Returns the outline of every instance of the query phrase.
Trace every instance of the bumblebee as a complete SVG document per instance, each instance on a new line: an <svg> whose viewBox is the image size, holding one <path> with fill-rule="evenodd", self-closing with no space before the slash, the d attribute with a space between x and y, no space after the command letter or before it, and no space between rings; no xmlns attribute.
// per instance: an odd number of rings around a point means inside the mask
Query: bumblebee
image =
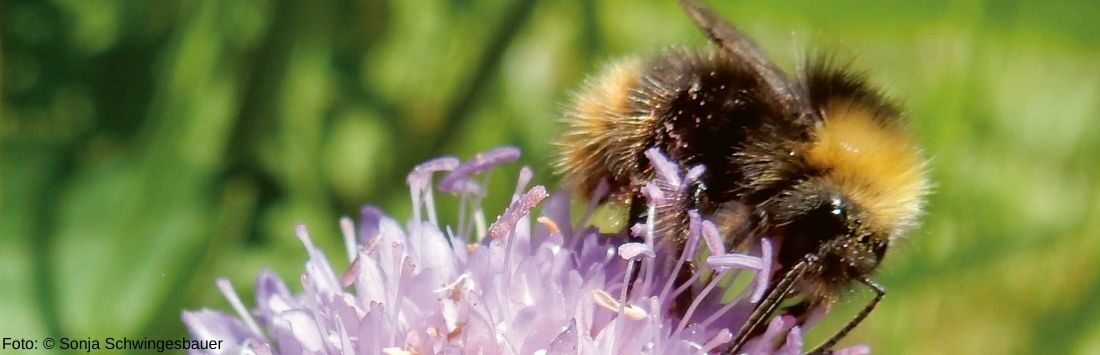
<svg viewBox="0 0 1100 355"><path fill-rule="evenodd" d="M680 0L680 5L715 46L704 50L672 50L648 58L626 58L608 66L604 73L590 80L574 97L565 116L566 130L557 142L560 149L559 169L569 184L589 198L601 180L609 182L611 198L630 203L632 220L645 214L640 186L656 176L643 152L656 147L684 169L703 164L705 171L693 188L693 197L663 205L657 225L663 246L682 250L686 238L687 210L695 209L721 226L727 245L736 248L752 238L770 237L778 241L777 267L768 291L738 333L729 352L736 352L787 299L801 295L801 302L784 310L805 322L810 310L828 307L846 288L861 283L876 292L869 304L845 326L810 353L826 352L869 314L887 292L869 277L881 262L890 244L916 227L929 189L925 159L916 141L907 132L901 108L867 82L864 75L825 56L813 56L794 79L778 69L749 38L696 0Z"/></svg>

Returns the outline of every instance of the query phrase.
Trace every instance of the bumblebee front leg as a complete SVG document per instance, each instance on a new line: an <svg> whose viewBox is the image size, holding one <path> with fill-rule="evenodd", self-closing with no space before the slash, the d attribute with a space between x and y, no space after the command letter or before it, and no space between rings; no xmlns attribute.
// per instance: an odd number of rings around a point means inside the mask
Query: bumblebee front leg
<svg viewBox="0 0 1100 355"><path fill-rule="evenodd" d="M824 354L832 354L831 348L864 320L873 310L885 295L887 290L865 276L858 279L860 283L864 284L870 288L876 293L873 299L851 320L847 324L828 339L808 353L813 355Z"/></svg>

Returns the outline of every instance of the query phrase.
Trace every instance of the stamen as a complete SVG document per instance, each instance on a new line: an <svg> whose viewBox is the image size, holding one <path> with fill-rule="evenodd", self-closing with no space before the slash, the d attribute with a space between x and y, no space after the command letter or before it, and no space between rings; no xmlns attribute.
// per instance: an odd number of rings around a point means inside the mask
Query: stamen
<svg viewBox="0 0 1100 355"><path fill-rule="evenodd" d="M681 333L686 327L689 320L696 309L702 301L718 284L727 270L718 270L715 276L699 294L694 297L693 301L683 316L679 325L674 333L675 334Z"/></svg>
<svg viewBox="0 0 1100 355"><path fill-rule="evenodd" d="M629 287L630 279L634 273L636 262L632 260L628 261L623 283L620 292L620 299L616 308L616 314L624 314L625 306ZM615 320L615 326L613 336L614 340L612 344L611 353L617 353L617 349L622 341L622 330L625 325L621 318Z"/></svg>
<svg viewBox="0 0 1100 355"><path fill-rule="evenodd" d="M677 171L677 166L666 158L657 148L650 148L644 153L660 177L667 181L672 186L681 186L682 181Z"/></svg>
<svg viewBox="0 0 1100 355"><path fill-rule="evenodd" d="M774 352L774 340L781 334L785 333L795 325L797 321L794 317L786 315L774 317L765 330L763 334L749 340L741 347L741 351L748 353L753 353Z"/></svg>
<svg viewBox="0 0 1100 355"><path fill-rule="evenodd" d="M656 256L653 250L648 245L640 243L624 243L618 247L618 252L621 257L626 260L632 260L643 256L649 258L653 258Z"/></svg>
<svg viewBox="0 0 1100 355"><path fill-rule="evenodd" d="M474 195L473 203L474 209L474 225L476 228L476 235L480 238L487 236L487 225L482 202L485 195L484 190ZM488 170L482 178L482 182L481 186L488 186L492 172L492 170Z"/></svg>
<svg viewBox="0 0 1100 355"><path fill-rule="evenodd" d="M432 159L417 165L407 176L407 184L411 186L428 186L422 182L431 178L431 175L436 172L455 170L460 164L460 160L454 157L446 156L437 158Z"/></svg>
<svg viewBox="0 0 1100 355"><path fill-rule="evenodd" d="M723 270L735 268L743 269L747 269L755 271L760 271L763 267L764 262L761 258L739 254L723 254L721 255L716 255L708 256L706 260L707 264L713 268L719 270Z"/></svg>
<svg viewBox="0 0 1100 355"><path fill-rule="evenodd" d="M456 301L461 297L461 294L473 288L474 281L469 273L463 273L454 282L432 291L442 293L447 292L446 297Z"/></svg>
<svg viewBox="0 0 1100 355"><path fill-rule="evenodd" d="M532 180L531 167L521 166L510 205L491 221L484 221L481 205L494 164L515 158L507 148L462 163L452 158L422 164L407 177L412 191L414 211L407 229L372 206L362 207L359 220L343 216L338 223L350 264L343 270L329 263L304 226L295 226L295 233L309 253L305 273L298 274L304 293L293 295L282 282L265 275L257 284L257 307L248 310L227 280L218 280L218 287L237 313L183 314L195 336L216 331L240 331L259 345L269 342L277 345L284 335L306 338L312 348L337 352L367 345L379 353L410 355L429 348L469 347L502 353L671 352L677 350L699 353L720 352L734 341L737 322L766 289L779 240L755 239L743 249L729 250L715 222L705 220L697 210L671 208L691 200L705 168L699 165L686 170L656 151L647 151L657 175L638 189L638 209L650 213L629 229L633 238L619 233L610 239L598 238L598 230L587 224L611 185L602 181L576 229L569 210L569 191L552 197ZM435 225L432 172L450 169L451 173L436 183L459 195L459 220L448 226ZM802 345L797 338L810 324L785 324L765 342L747 343L740 350L772 352ZM754 283L731 291L732 302L721 289L748 269L756 272ZM668 254L673 248L662 249L669 237L656 234L666 229L685 239L679 254ZM550 334L552 339L542 339L545 349L527 349L527 339ZM293 334L262 334L292 325L319 329L293 329ZM421 245L423 237L447 238L451 249L437 242ZM196 321L228 323L217 328L195 326ZM545 307L559 308L565 315L545 313ZM522 331L529 326L543 327L546 332ZM685 225L662 225L673 217ZM592 298L576 298L576 293L590 292ZM709 252L697 250L705 242ZM545 315L557 323L543 323ZM698 265L696 273L684 271ZM534 214L539 206L543 217ZM247 341L241 348L250 351ZM380 331L363 333L368 328Z"/></svg>
<svg viewBox="0 0 1100 355"><path fill-rule="evenodd" d="M536 185L531 190L519 197L518 200L507 208L504 213L499 216L489 229L488 235L492 238L499 238L509 233L514 230L515 225L522 216L529 214L532 209L539 203L548 196L546 189L540 185Z"/></svg>
<svg viewBox="0 0 1100 355"><path fill-rule="evenodd" d="M664 193L657 185L652 182L649 182L644 186L642 191L644 196L649 200L649 205L652 206L661 204L665 201L666 197Z"/></svg>
<svg viewBox="0 0 1100 355"><path fill-rule="evenodd" d="M249 329L253 331L256 336L263 336L263 332L258 325L255 320L247 310L243 304L239 296L235 291L230 282L227 278L219 278L216 282L217 286L221 292L226 298L237 313L240 318L245 322Z"/></svg>
<svg viewBox="0 0 1100 355"><path fill-rule="evenodd" d="M401 287L406 283L398 281L395 288L394 297L391 304L394 306L388 307L393 310L393 324L399 324L397 323L401 318L402 307L397 304L403 299L403 292L405 291L405 287ZM405 277L411 275L415 269L415 265L408 256L402 255L396 277L400 280ZM390 343L392 344L396 342L396 336L397 332L390 332Z"/></svg>
<svg viewBox="0 0 1100 355"><path fill-rule="evenodd" d="M515 229L516 223L525 216L544 199L549 196L544 186L536 185L531 190L517 198L497 219L489 229L488 236L491 241L506 236L510 236ZM513 270L511 263L513 245L516 238L508 238L505 245L503 265L501 269L504 284L510 284ZM506 299L502 294L500 299ZM506 303L504 307L510 307Z"/></svg>
<svg viewBox="0 0 1100 355"><path fill-rule="evenodd" d="M728 329L723 329L710 340L702 346L701 353L710 353L711 350L716 348L721 345L728 343L733 339L733 333Z"/></svg>
<svg viewBox="0 0 1100 355"><path fill-rule="evenodd" d="M460 195L458 204L457 221L458 224L456 237L466 243L472 240L465 234L466 224L466 210L469 198L466 194ZM479 242L479 240L474 240L474 242Z"/></svg>
<svg viewBox="0 0 1100 355"><path fill-rule="evenodd" d="M700 229L700 216L695 210L688 211L689 219L689 226L688 239L680 256L671 274L669 275L678 275L682 267L695 253L699 241ZM670 300L669 293L674 285L676 278L671 276L667 282L660 295L660 300L665 301ZM685 289L695 281L697 273L693 273L692 277L684 285L677 289L671 297L677 297Z"/></svg>
<svg viewBox="0 0 1100 355"><path fill-rule="evenodd" d="M701 165L696 165L690 169L685 175L685 182L690 182L698 180L702 175L706 171L705 166Z"/></svg>
<svg viewBox="0 0 1100 355"><path fill-rule="evenodd" d="M746 269L755 271L759 273L766 263L760 258L739 254L726 254L722 255L714 255L707 258L707 264L719 272L717 277L721 277L723 271L730 270ZM718 319L724 314L741 302L737 302L738 299L742 299L743 294L750 289L746 289L741 292L739 296L735 297L735 301L732 301L724 305L716 312L698 324L705 328Z"/></svg>
<svg viewBox="0 0 1100 355"><path fill-rule="evenodd" d="M307 272L315 273L315 277L319 278L318 282L322 283L319 289L329 293L339 288L339 282L336 277L334 272L321 251L314 246L308 232L307 227L303 224L299 224L294 227L296 235L306 248L309 255L309 259L306 265Z"/></svg>
<svg viewBox="0 0 1100 355"><path fill-rule="evenodd" d="M561 231L558 225L550 218L545 216L537 217L537 222L545 226L550 234L560 234Z"/></svg>
<svg viewBox="0 0 1100 355"><path fill-rule="evenodd" d="M345 216L340 218L340 227L349 261L353 261L356 259L357 249L355 241L355 232L352 220L348 217Z"/></svg>
<svg viewBox="0 0 1100 355"><path fill-rule="evenodd" d="M711 221L702 221L702 234L705 241L712 254L710 255L721 255L726 254L725 247L721 240L721 237L716 226Z"/></svg>
<svg viewBox="0 0 1100 355"><path fill-rule="evenodd" d="M784 344L776 353L797 354L801 354L803 346L803 341L800 327L798 325L794 325L787 333Z"/></svg>
<svg viewBox="0 0 1100 355"><path fill-rule="evenodd" d="M694 272L690 278L674 290L669 296L671 301L675 299L693 285L698 280L701 273Z"/></svg>
<svg viewBox="0 0 1100 355"><path fill-rule="evenodd" d="M467 181L469 177L477 173L488 169L496 165L511 162L517 160L520 155L519 149L515 147L500 147L478 155L468 161L463 163L454 169L440 181L439 186L440 191L451 193L457 193L462 192L464 186L463 182Z"/></svg>
<svg viewBox="0 0 1100 355"><path fill-rule="evenodd" d="M624 307L618 300L614 299L612 295L601 289L596 289L591 292L596 304L608 310L624 316L628 319L635 320L641 320L648 317L648 312L641 308L634 305L627 305Z"/></svg>
<svg viewBox="0 0 1100 355"><path fill-rule="evenodd" d="M434 225L438 225L433 198L433 190L431 187L432 177L435 172L444 171L450 171L458 167L460 162L457 158L451 157L440 157L417 165L407 177L407 183L410 187L413 209L413 221L419 223L421 220L420 216L421 208L421 196L423 196L423 201L428 213L429 221Z"/></svg>
<svg viewBox="0 0 1100 355"><path fill-rule="evenodd" d="M341 286L345 288L351 286L356 280L359 274L360 268L360 264L362 259L359 257L355 257L348 269L340 276L340 282Z"/></svg>
<svg viewBox="0 0 1100 355"><path fill-rule="evenodd" d="M653 183L647 183L643 192L649 200L645 240L646 244L652 248L655 243L655 232L657 216L657 210L656 205L664 203L665 196L661 190ZM649 292L652 283L653 271L652 263L649 263L646 269L644 291Z"/></svg>
<svg viewBox="0 0 1100 355"><path fill-rule="evenodd" d="M474 208L474 212L472 217L474 222L475 234L479 239L483 236L487 235L487 231L486 222L484 211L481 205L481 200L480 198L473 202Z"/></svg>
<svg viewBox="0 0 1100 355"><path fill-rule="evenodd" d="M517 201L522 193L533 177L533 173L530 167L525 165L520 170L519 175L516 186L514 192L512 196L512 202Z"/></svg>
<svg viewBox="0 0 1100 355"><path fill-rule="evenodd" d="M711 324L716 321L720 318L730 310L735 307L744 303L738 300L742 300L744 295L748 290L742 290L732 301L725 304L717 311L703 321L698 323L701 328L705 329ZM733 274L737 276L737 273Z"/></svg>
<svg viewBox="0 0 1100 355"><path fill-rule="evenodd" d="M770 238L762 238L760 242L762 265L756 276L756 283L754 291L750 298L750 302L755 304L760 301L767 289L770 282L774 257L774 249Z"/></svg>

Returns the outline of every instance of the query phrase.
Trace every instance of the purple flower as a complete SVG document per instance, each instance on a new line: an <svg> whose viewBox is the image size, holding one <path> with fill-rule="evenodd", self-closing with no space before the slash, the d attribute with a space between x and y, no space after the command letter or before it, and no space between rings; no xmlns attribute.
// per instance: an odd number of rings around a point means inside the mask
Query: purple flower
<svg viewBox="0 0 1100 355"><path fill-rule="evenodd" d="M212 310L183 311L182 319L196 340L223 340L222 353L397 354L472 353L497 354L609 354L717 352L725 348L767 286L774 252L771 242L764 238L747 253L725 252L714 225L691 211L687 246L680 255L658 245L654 217L628 231L643 242L632 242L627 232L607 237L585 226L595 201L579 222L570 220L568 190L549 194L543 186L528 187L532 176L530 169L522 168L510 206L487 225L479 202L488 192L478 176L496 165L517 160L520 150L507 147L486 152L462 164L455 158L440 158L418 165L408 177L414 210L411 219L402 225L372 206L362 207L357 227L346 216L340 222L350 267L337 273L323 252L314 245L305 225L294 230L309 254L301 278L303 293L292 294L282 280L271 272L263 272L257 277L255 308L248 309L225 278L216 283L236 312L236 317ZM685 173L654 150L647 154L659 176L644 189L653 213L662 202L684 197L690 182L703 172L699 167ZM795 354L802 350L801 330L790 317L776 317L763 335L751 340L743 350L753 353ZM435 172L447 172L437 190L459 196L457 226L440 226L434 204L432 177ZM675 282L685 261L695 260L700 243L708 248L709 255L688 281ZM755 280L728 303L726 281L745 271ZM536 219L531 212L540 205L543 212Z"/></svg>

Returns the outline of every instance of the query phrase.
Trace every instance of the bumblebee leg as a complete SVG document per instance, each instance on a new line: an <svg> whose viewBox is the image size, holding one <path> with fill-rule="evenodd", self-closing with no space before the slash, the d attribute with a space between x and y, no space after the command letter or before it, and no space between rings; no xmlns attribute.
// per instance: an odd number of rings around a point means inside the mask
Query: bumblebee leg
<svg viewBox="0 0 1100 355"><path fill-rule="evenodd" d="M645 197L640 192L636 192L631 195L628 218L629 228L638 223L645 223L648 213L649 204Z"/></svg>
<svg viewBox="0 0 1100 355"><path fill-rule="evenodd" d="M744 246L745 242L754 236L758 237L763 235L766 221L766 215L749 207L740 201L728 201L720 205L710 214L706 217L717 225L726 245L727 250L736 250Z"/></svg>
<svg viewBox="0 0 1100 355"><path fill-rule="evenodd" d="M863 320L869 315L885 295L887 290L865 276L857 279L862 283L872 289L876 294L874 298L866 305L862 311L858 314L842 328L827 340L808 353L810 354L832 354L831 348L859 324Z"/></svg>
<svg viewBox="0 0 1100 355"><path fill-rule="evenodd" d="M645 197L640 192L634 192L631 198L628 219L627 230L639 223L645 223L648 216L648 203ZM629 281L626 285L627 289L627 294L633 293L633 287L639 276L641 268L639 260L632 260L630 262L635 264L629 277ZM643 237L629 236L630 242L645 242Z"/></svg>
<svg viewBox="0 0 1100 355"><path fill-rule="evenodd" d="M705 206L707 201L706 193L707 191L707 187L705 183L701 182L694 182L692 190L692 207L697 209L701 206Z"/></svg>
<svg viewBox="0 0 1100 355"><path fill-rule="evenodd" d="M805 324L810 316L812 311L816 308L813 302L809 300L804 300L796 304L783 309L784 313L791 316L795 317L799 325Z"/></svg>
<svg viewBox="0 0 1100 355"><path fill-rule="evenodd" d="M785 273L781 279L766 292L763 300L756 305L749 317L738 332L731 347L727 350L725 354L736 354L745 343L765 322L784 300L794 291L794 287L810 268L817 266L818 260L817 255L809 254Z"/></svg>

